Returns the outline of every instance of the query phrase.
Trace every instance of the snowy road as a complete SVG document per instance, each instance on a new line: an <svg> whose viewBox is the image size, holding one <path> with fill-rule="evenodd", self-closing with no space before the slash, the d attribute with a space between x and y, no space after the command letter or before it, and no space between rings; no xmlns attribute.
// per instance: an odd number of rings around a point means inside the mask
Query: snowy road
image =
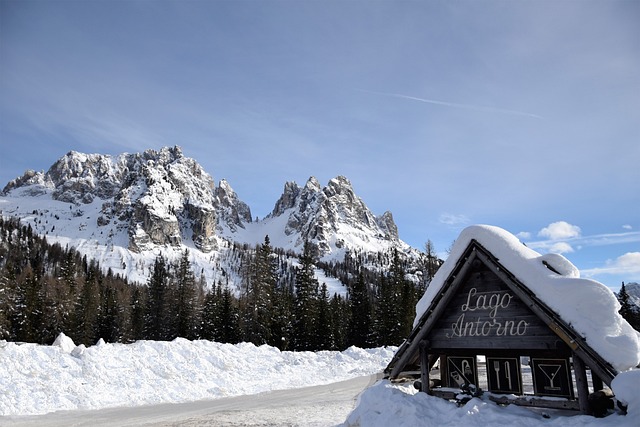
<svg viewBox="0 0 640 427"><path fill-rule="evenodd" d="M363 390L376 381L376 374L325 385L277 391L259 394L177 404L167 404L136 407L117 408L89 411L63 411L40 416L2 417L0 423L4 426L40 426L44 427L63 426L235 426L332 426L342 423L353 408L357 397Z"/></svg>

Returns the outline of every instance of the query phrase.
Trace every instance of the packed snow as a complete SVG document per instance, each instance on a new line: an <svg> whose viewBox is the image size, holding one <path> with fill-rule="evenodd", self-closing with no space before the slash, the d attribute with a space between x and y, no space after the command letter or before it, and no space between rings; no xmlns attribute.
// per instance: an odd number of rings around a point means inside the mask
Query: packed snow
<svg viewBox="0 0 640 427"><path fill-rule="evenodd" d="M443 264L434 277L429 287L416 306L415 326L441 289L457 262L473 239L499 259L500 264L512 273L542 301L585 338L589 346L619 371L625 371L640 365L640 334L636 331L619 315L620 305L614 293L606 286L594 280L581 278L578 269L561 254L541 254L527 247L512 234L496 226L476 225L465 228L452 247L448 260Z"/></svg>
<svg viewBox="0 0 640 427"><path fill-rule="evenodd" d="M384 427L390 426L399 427L429 426L440 427L483 427L487 426L498 427L585 427L637 427L640 410L640 370L631 370L618 375L613 382L613 390L617 398L628 404L628 414L624 415L620 412L615 412L603 418L598 418L569 411L518 407L513 405L503 407L491 401L485 396L472 399L460 407L455 403L419 392L410 384L393 384L386 380L381 381L364 391L359 398L357 406L350 414L343 426Z"/></svg>
<svg viewBox="0 0 640 427"><path fill-rule="evenodd" d="M393 356L396 348L361 349L351 348L341 352L282 352L272 347L244 343L235 345L179 339L169 342L142 341L131 344L109 344L102 341L91 347L76 346L69 337L61 335L52 346L0 342L0 425L4 417L9 424L23 416L49 413L54 411L128 407L164 403L193 402L200 400L244 395L330 383L380 372ZM379 381L360 395L355 408L345 419L342 427L435 426L463 426L526 427L549 426L631 427L637 425L637 417L640 413L640 369L619 374L614 380L612 386L617 399L628 406L628 416L616 411L604 418L578 415L570 411L500 406L484 397L474 398L463 406L418 392L411 383L393 384L386 380ZM261 425L281 425L283 419L291 426L321 426L311 412L302 412L298 408L277 410L277 418L252 421ZM258 416L273 417L274 411L257 411Z"/></svg>
<svg viewBox="0 0 640 427"><path fill-rule="evenodd" d="M242 343L234 345L201 340L193 341L178 339L170 342L140 341L130 344L110 344L101 340L94 346L75 345L69 337L61 334L52 346L0 342L0 409L0 415L34 415L63 410L92 409L183 402L253 394L276 390L297 388L330 383L381 372L393 355L396 348L361 349L353 347L341 352L333 351L309 352L283 352L273 347Z"/></svg>

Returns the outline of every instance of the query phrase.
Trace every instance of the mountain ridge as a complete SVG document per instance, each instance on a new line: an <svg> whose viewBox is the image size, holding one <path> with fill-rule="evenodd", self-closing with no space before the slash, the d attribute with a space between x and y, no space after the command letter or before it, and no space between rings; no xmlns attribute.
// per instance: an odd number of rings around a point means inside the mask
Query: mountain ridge
<svg viewBox="0 0 640 427"><path fill-rule="evenodd" d="M119 155L87 154L71 151L56 161L47 172L28 171L5 186L0 196L0 211L2 215L17 217L33 226L36 232L63 244L72 246L117 272L138 281L144 281L155 254L162 253L175 260L184 249L190 249L193 264L210 280L231 280L222 269L213 267L231 262L227 253L235 242L252 245L259 244L268 234L274 247L300 252L306 239L317 247L321 259L341 259L350 251L378 252L395 248L414 258L418 251L401 241L391 212L376 217L355 193L349 180L343 176L334 177L324 188L313 175L302 188L293 181L287 182L271 213L261 220L253 222L250 207L240 199L228 182L223 179L217 184L196 160L184 156L179 146L134 153L124 153Z"/></svg>

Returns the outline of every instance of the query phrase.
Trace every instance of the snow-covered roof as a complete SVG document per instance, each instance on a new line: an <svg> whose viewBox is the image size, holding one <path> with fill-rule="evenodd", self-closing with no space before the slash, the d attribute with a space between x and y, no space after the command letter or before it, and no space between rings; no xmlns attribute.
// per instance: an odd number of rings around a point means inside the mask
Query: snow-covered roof
<svg viewBox="0 0 640 427"><path fill-rule="evenodd" d="M541 254L527 247L512 234L498 227L485 225L475 225L464 229L456 241L446 262L441 266L424 295L417 304L414 328L419 327L425 313L440 294L463 254L474 241L490 252L503 268L507 270L539 300L555 313L560 319L581 337L591 349L618 371L625 371L640 365L640 334L631 327L619 314L620 305L613 292L606 286L596 281L580 277L578 269L561 254Z"/></svg>

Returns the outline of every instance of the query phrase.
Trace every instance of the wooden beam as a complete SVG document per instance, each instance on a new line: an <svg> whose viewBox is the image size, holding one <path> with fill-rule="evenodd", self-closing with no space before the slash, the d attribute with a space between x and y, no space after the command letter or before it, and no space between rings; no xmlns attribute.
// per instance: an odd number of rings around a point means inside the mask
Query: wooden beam
<svg viewBox="0 0 640 427"><path fill-rule="evenodd" d="M585 414L589 414L590 412L588 401L589 391L585 365L581 358L575 353L574 353L572 357L574 370L576 381L576 385L578 393L578 399L579 403L580 411Z"/></svg>
<svg viewBox="0 0 640 427"><path fill-rule="evenodd" d="M604 388L602 379L596 375L592 372L592 376L591 374L592 380L593 390L594 392L602 390Z"/></svg>
<svg viewBox="0 0 640 427"><path fill-rule="evenodd" d="M493 395L489 395L489 399L499 404L504 405L513 404L518 406L537 407L555 409L580 410L579 403L573 400L549 400L541 398L531 398L527 397L521 398L510 398L505 396L499 397Z"/></svg>
<svg viewBox="0 0 640 427"><path fill-rule="evenodd" d="M426 340L421 340L419 347L420 355L421 377L421 391L430 394L430 381L429 374L430 368L428 348L430 346Z"/></svg>

